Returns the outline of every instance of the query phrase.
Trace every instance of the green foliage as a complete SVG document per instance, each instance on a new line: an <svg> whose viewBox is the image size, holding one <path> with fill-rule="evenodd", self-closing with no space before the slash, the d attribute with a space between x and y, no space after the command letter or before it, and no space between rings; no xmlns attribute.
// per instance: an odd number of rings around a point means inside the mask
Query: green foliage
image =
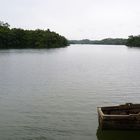
<svg viewBox="0 0 140 140"><path fill-rule="evenodd" d="M55 48L64 47L68 45L67 39L64 37L54 32L52 32L48 29L49 30L39 30L41 29L33 30L27 30L14 28L12 29L9 28L9 24L8 23L0 22L0 49L19 48L17 49L28 48L38 48L36 49L45 48Z"/></svg>
<svg viewBox="0 0 140 140"><path fill-rule="evenodd" d="M126 45L132 47L140 47L140 35L136 36L129 36L128 40L127 41Z"/></svg>

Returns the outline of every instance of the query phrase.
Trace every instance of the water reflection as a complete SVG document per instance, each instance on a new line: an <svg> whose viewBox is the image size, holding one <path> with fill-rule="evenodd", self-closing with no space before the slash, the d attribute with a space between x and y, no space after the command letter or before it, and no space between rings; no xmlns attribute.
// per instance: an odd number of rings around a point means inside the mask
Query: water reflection
<svg viewBox="0 0 140 140"><path fill-rule="evenodd" d="M136 140L140 139L140 131L136 130L138 131L117 131L111 130L113 131L108 130L104 131L106 130L102 131L99 127L96 134L97 135L97 139L100 140L134 140L132 139Z"/></svg>

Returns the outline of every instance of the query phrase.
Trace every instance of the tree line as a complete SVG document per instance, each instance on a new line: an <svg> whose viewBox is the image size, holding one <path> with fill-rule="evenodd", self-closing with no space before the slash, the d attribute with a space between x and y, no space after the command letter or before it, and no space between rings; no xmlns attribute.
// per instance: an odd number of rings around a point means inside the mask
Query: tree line
<svg viewBox="0 0 140 140"><path fill-rule="evenodd" d="M98 44L105 45L103 44L108 45L125 45L129 47L140 47L140 35L134 36L132 35L127 38L129 39L117 38L108 38L100 40L91 40L87 39L79 40L69 40L69 43L72 44Z"/></svg>
<svg viewBox="0 0 140 140"><path fill-rule="evenodd" d="M6 49L15 48L19 49L26 48L38 48L36 49L45 48L54 48L65 47L69 45L67 44L98 44L117 45L126 45L132 47L140 47L140 35L136 36L129 36L129 38L128 39L116 38L108 38L101 40L90 40L86 39L80 40L69 40L69 41L63 36L62 36L55 32L50 31L49 29L47 30L42 30L38 29L34 30L26 30L19 28L10 28L10 25L7 23L0 21L0 49Z"/></svg>
<svg viewBox="0 0 140 140"><path fill-rule="evenodd" d="M39 30L41 29L33 30L26 30L19 28L10 28L10 25L7 23L3 23L5 22L0 21L0 49L6 49L15 48L19 49L26 48L34 48L38 49L45 48L54 48L65 47L69 44L68 43L67 39L63 36L62 36L55 32L50 31L49 29L47 30Z"/></svg>
<svg viewBox="0 0 140 140"><path fill-rule="evenodd" d="M127 39L117 38L105 38L107 39L97 40L91 40L87 39L79 40L69 40L69 43L72 44L99 44L114 45L125 45L127 41Z"/></svg>
<svg viewBox="0 0 140 140"><path fill-rule="evenodd" d="M129 36L129 39L128 37L126 45L132 47L140 47L140 35L136 36Z"/></svg>

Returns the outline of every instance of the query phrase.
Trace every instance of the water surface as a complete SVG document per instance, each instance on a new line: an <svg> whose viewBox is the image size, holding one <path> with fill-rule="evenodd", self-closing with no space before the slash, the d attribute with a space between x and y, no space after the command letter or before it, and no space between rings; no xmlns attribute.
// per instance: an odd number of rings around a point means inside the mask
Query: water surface
<svg viewBox="0 0 140 140"><path fill-rule="evenodd" d="M122 140L126 139L128 140L133 138L140 139L140 135L139 131L135 132L130 132L108 131L103 133L102 134L98 128L98 124L96 107L103 105L112 105L121 104L128 102L139 103L140 95L140 50L135 48L128 48L124 46L92 45L72 45L68 47L60 49L52 49L34 50L30 49L20 50L1 50L0 53L0 139L5 140L113 140L117 139Z"/></svg>

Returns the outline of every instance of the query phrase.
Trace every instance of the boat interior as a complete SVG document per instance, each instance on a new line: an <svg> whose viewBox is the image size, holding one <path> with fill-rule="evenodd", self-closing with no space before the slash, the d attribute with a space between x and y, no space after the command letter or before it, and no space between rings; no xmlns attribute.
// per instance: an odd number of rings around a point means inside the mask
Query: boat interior
<svg viewBox="0 0 140 140"><path fill-rule="evenodd" d="M129 103L129 104L122 105L113 107L103 107L101 108L102 112L106 115L126 115L135 114L140 115L140 104L133 104Z"/></svg>

